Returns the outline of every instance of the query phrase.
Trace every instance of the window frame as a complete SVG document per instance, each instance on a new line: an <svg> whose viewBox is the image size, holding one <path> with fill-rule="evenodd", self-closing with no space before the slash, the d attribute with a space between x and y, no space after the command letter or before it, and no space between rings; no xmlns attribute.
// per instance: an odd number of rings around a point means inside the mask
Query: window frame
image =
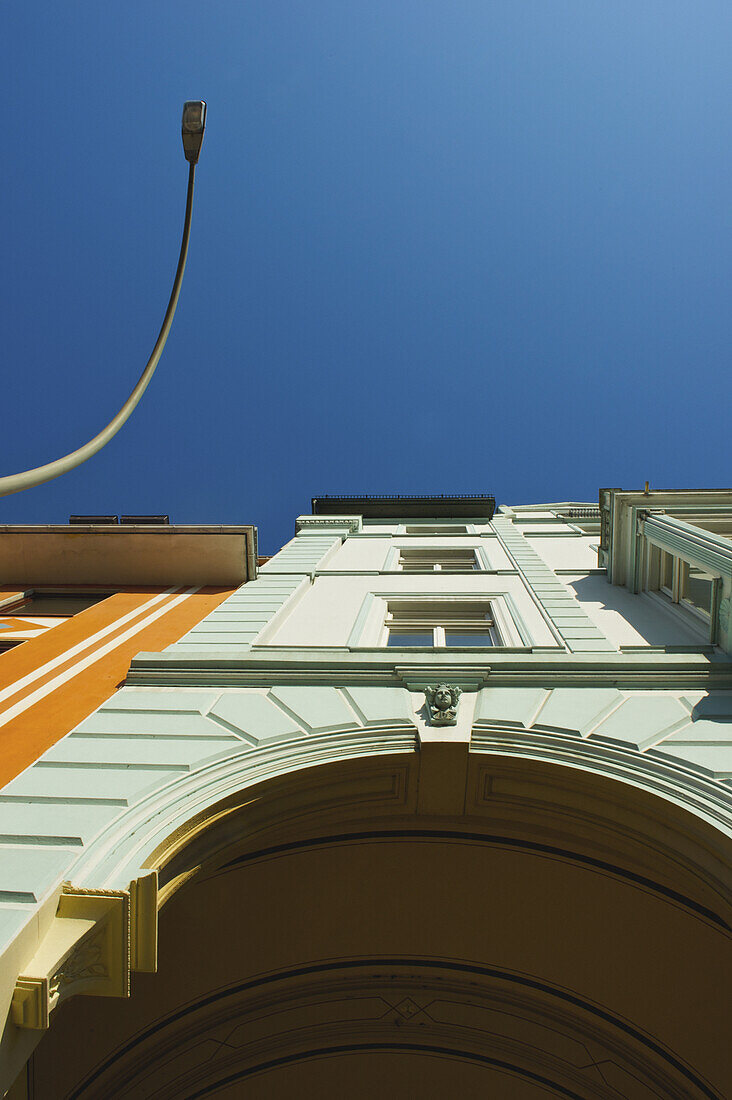
<svg viewBox="0 0 732 1100"><path fill-rule="evenodd" d="M645 591L652 598L660 601L666 608L682 618L686 624L704 631L708 641L714 642L715 623L721 583L721 578L708 570L704 570L712 580L710 599L710 609L706 611L685 598L683 590L684 569L702 568L684 556L675 554L661 546L650 543L645 574ZM664 584L664 567L667 559L671 560L671 586Z"/></svg>
<svg viewBox="0 0 732 1100"><path fill-rule="evenodd" d="M462 537L474 533L474 525L450 523L445 525L433 524L408 524L400 525L398 533L410 537Z"/></svg>
<svg viewBox="0 0 732 1100"><path fill-rule="evenodd" d="M500 643L489 648L528 649L532 644L531 636L516 606L512 593L501 591L484 594L474 592L437 593L433 591L409 592L391 590L387 592L370 592L365 596L346 645L352 649L396 649L388 646L388 628L387 619L389 603L413 603L417 605L468 603L490 606L496 630L500 638ZM475 649L480 647L458 647L427 646L418 648L425 649L466 648Z"/></svg>
<svg viewBox="0 0 732 1100"><path fill-rule="evenodd" d="M400 648L391 644L391 634L398 634L403 636L432 634L432 644L403 647L410 648L495 648L503 645L503 636L497 623L493 602L483 597L477 599L456 601L437 597L431 600L405 598L387 600L382 643L386 648ZM483 646L459 646L448 644L447 637L451 633L488 635L492 640ZM478 614L450 617L451 604L453 608L466 605ZM409 611L411 607L415 609L411 617Z"/></svg>
<svg viewBox="0 0 732 1100"><path fill-rule="evenodd" d="M474 572L481 568L476 548L472 547L459 548L455 547L433 547L397 547L397 559L395 565L396 570L407 574L442 572L447 573ZM460 557L467 558L470 554L472 558L472 565L465 562L457 568L445 568L445 564L449 563L451 559L456 562ZM408 561L412 555L415 563L419 563L420 557L424 558L424 564L422 568L405 568L405 553ZM430 558L435 559L430 562Z"/></svg>
<svg viewBox="0 0 732 1100"><path fill-rule="evenodd" d="M713 616L716 591L719 578L707 570L705 574L712 579L712 588L709 611L705 611L684 597L684 569L700 568L681 555L674 555L665 549L651 545L651 559L647 573L646 586L647 590L660 593L668 598L672 604L678 605L690 611L705 622L710 622ZM671 560L671 586L663 584L665 559Z"/></svg>

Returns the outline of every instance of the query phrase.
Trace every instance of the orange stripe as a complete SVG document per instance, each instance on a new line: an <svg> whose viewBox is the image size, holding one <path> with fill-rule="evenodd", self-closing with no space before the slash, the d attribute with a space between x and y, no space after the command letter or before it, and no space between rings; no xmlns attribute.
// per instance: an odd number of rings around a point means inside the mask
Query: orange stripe
<svg viewBox="0 0 732 1100"><path fill-rule="evenodd" d="M101 659L0 728L0 785L7 783L34 761L114 693L124 680L132 658L140 651L160 651L182 636L232 593L233 589L207 588L191 595ZM148 588L132 592L118 593L80 613L37 639L33 639L0 656L0 686L6 686L145 602L161 588ZM33 683L33 689L58 673L62 665L53 672Z"/></svg>
<svg viewBox="0 0 732 1100"><path fill-rule="evenodd" d="M150 595L146 593L140 605L130 613L117 614L104 629L110 631L99 639L97 630L85 630L79 641L67 637L66 642L57 655L57 661L52 661L49 669L47 661L41 661L37 667L38 673L34 675L19 678L5 688L0 683L0 722L4 712L18 702L46 684L101 648L116 637L145 619L148 614L162 611L182 592L176 589L150 607ZM67 621L75 622L78 615ZM17 691L12 690L15 684L19 685Z"/></svg>

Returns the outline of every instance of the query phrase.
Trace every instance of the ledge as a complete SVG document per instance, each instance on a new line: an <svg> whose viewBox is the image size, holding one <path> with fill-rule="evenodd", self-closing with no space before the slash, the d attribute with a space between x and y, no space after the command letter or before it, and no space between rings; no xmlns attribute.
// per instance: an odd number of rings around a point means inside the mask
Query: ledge
<svg viewBox="0 0 732 1100"><path fill-rule="evenodd" d="M141 653L133 660L126 682L128 686L188 686L192 687L271 686L284 683L401 685L400 669L423 670L425 676L445 675L464 676L470 680L488 677L492 686L612 686L620 688L655 688L680 690L732 688L732 663L726 656L706 653L568 653L554 649L460 651L399 649L362 649L353 653L345 647L267 647L243 649L237 654L228 651Z"/></svg>

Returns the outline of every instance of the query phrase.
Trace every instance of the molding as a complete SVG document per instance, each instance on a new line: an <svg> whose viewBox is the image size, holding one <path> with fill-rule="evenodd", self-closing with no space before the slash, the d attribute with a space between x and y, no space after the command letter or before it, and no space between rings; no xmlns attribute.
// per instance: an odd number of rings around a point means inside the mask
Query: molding
<svg viewBox="0 0 732 1100"><path fill-rule="evenodd" d="M249 790L266 781L287 779L306 769L312 772L311 787L321 766L362 759L361 772L369 761L389 761L396 755L416 755L419 745L417 729L405 720L395 720L382 728L311 735L244 752L216 761L153 792L102 830L73 867L75 883L100 883L116 887L152 873L157 865L154 853L188 831L192 820L208 816L210 807ZM586 740L567 728L545 732L535 729L497 727L489 721L481 720L473 727L469 751L518 760L527 759L554 764L624 783L681 807L711 825L719 834L720 845L732 836L732 800L728 787L683 764L607 740ZM147 912L151 921L156 898L152 882L136 888L150 890ZM132 958L137 961L150 956L133 945ZM349 806L353 803L353 793L348 795ZM470 691L464 679L459 683Z"/></svg>
<svg viewBox="0 0 732 1100"><path fill-rule="evenodd" d="M478 722L472 732L470 752L491 755L507 756L557 764L614 779L672 802L706 821L726 837L732 837L732 800L728 789L716 781L700 777L699 773L676 763L664 762L661 758L616 744L585 739L568 730L546 733L533 729L512 730Z"/></svg>
<svg viewBox="0 0 732 1100"><path fill-rule="evenodd" d="M532 637L520 612L513 593L509 591L497 591L486 593L467 590L449 591L436 591L430 587L415 591L391 590L366 593L346 643L348 649L386 649L390 647L378 644L384 634L389 600L397 600L406 603L425 601L432 603L446 604L461 601L491 605L497 629L500 636L506 639L506 643L498 646L486 647L488 651L530 649ZM412 576L433 578L439 574L426 571L422 574L408 574ZM474 570L463 574L449 573L451 577L475 576L478 572ZM442 655L447 647L435 647ZM453 652L461 647L449 647ZM399 571L398 576L405 576Z"/></svg>
<svg viewBox="0 0 732 1100"><path fill-rule="evenodd" d="M461 691L476 692L486 685L491 671L490 667L477 668L452 662L446 662L442 665L434 664L427 668L422 665L414 664L399 665L395 667L395 673L409 691L416 692L425 691L433 681L441 682L449 680L460 685Z"/></svg>
<svg viewBox="0 0 732 1100"><path fill-rule="evenodd" d="M372 1052L403 1052L506 1071L504 1095L514 1095L513 1081L523 1081L532 1092L585 1100L608 1100L621 1094L597 1072L597 1065L621 1066L622 1082L633 1080L633 1096L716 1097L703 1080L672 1051L612 1011L539 976L465 960L367 955L306 964L260 975L209 991L139 1030L122 1049L110 1054L82 1081L76 1095L133 1095L145 1090L152 1071L161 1097L211 1095L222 1090L247 1095L249 1079L280 1066L301 1066L314 1058ZM225 1044L218 1038L225 1027L248 1037L247 1043ZM207 1059L192 1054L201 1041L210 1048ZM577 1060L576 1051L593 1052Z"/></svg>
<svg viewBox="0 0 732 1100"><path fill-rule="evenodd" d="M181 828L186 828L192 817L235 793L247 790L264 781L333 763L345 763L354 758L391 758L394 754L416 753L418 741L416 727L406 718L384 723L384 727L312 734L263 746L255 750L247 748L223 759L216 760L153 791L103 829L76 862L73 869L74 881L82 883L102 882L110 886L126 884L155 870L146 863L151 854Z"/></svg>
<svg viewBox="0 0 732 1100"><path fill-rule="evenodd" d="M48 1028L51 1012L67 999L77 994L127 998L130 994L130 893L124 890L80 889L64 882L53 923L33 958L18 978L12 1000L11 1015L15 1027L39 1030Z"/></svg>
<svg viewBox="0 0 732 1100"><path fill-rule="evenodd" d="M727 539L713 533L707 532L673 516L653 513L640 513L638 521L639 531L649 542L698 567L728 578L732 578L732 543Z"/></svg>
<svg viewBox="0 0 732 1100"><path fill-rule="evenodd" d="M426 684L436 677L484 677L489 658L492 686L611 686L623 689L658 688L677 690L732 689L732 661L720 654L704 652L661 652L656 651L571 654L546 647L510 651L500 646L478 653L441 650L399 651L383 647L365 648L354 654L344 647L281 647L267 646L235 655L222 651L143 653L134 658L125 684L136 687L271 687L286 684L327 684L335 686L354 684L393 685L403 682L401 668L424 676Z"/></svg>
<svg viewBox="0 0 732 1100"><path fill-rule="evenodd" d="M470 773L466 744L418 745L417 729L396 720L386 729L313 735L220 759L155 791L113 821L97 835L73 867L74 885L64 884L53 923L31 962L17 978L11 1014L17 1028L43 1030L56 1006L75 994L128 997L131 969L155 970L157 910L161 901L219 852L205 831L221 823L220 844L247 844L266 828L270 837L293 828L302 837L303 821L343 820L343 811L374 814L380 801L395 815L413 813L411 800L417 785L407 777L428 762L430 747L443 753L433 758L442 775L452 767L460 796L470 793L465 776L476 776L475 798L466 811L431 807L427 813L504 813L507 803L500 786L501 774L512 770L520 786L511 796L526 826L528 810L546 813L551 775L543 773L544 765L560 765L553 782L563 809L593 823L603 814L591 785L594 777L618 782L656 801L634 803L643 815L645 835L665 846L666 856L696 875L693 850L703 853L698 868L706 887L725 894L719 874L715 883L710 867L727 865L732 834L732 805L728 789L682 766L616 744L587 742L570 731L506 730L482 721L473 729L469 755L477 767ZM203 847L187 851L193 866L187 868L185 858L159 898L156 868L200 840ZM602 803L619 816L618 836L625 836L630 802L610 789ZM294 787L302 792L289 818L281 816ZM580 772L589 798L571 800ZM247 830L234 816L241 811L254 815ZM528 836L548 844L552 838L533 827ZM688 817L671 816L669 804L687 812ZM528 799L530 770L539 781ZM260 811L255 788L264 783ZM127 890L114 887L129 882Z"/></svg>
<svg viewBox="0 0 732 1100"><path fill-rule="evenodd" d="M128 998L130 994L130 975L132 970L155 972L157 968L157 872L148 872L130 883L128 890L80 887L67 882L62 884L55 917L34 956L17 979L11 1005L11 1018L16 1027L23 1029L44 1030L49 1027L51 1014L61 1003L76 995Z"/></svg>
<svg viewBox="0 0 732 1100"><path fill-rule="evenodd" d="M312 533L319 533L323 530L334 532L344 530L348 533L360 533L362 529L362 517L358 515L342 515L312 516L304 515L297 518L295 522L296 535Z"/></svg>
<svg viewBox="0 0 732 1100"><path fill-rule="evenodd" d="M348 637L346 644L349 648L359 645L371 619L378 617L382 626L385 615L385 609L380 608L379 604L383 602L374 592L368 592L364 597Z"/></svg>

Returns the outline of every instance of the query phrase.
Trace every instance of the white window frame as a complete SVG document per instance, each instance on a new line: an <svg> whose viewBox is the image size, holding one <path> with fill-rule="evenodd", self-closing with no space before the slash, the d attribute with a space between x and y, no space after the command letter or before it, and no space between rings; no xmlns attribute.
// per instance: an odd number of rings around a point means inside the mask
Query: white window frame
<svg viewBox="0 0 732 1100"><path fill-rule="evenodd" d="M710 612L705 612L682 597L681 585L681 573L683 564L691 566L696 563L648 540L646 544L642 573L644 598L651 600L655 605L673 618L688 631L697 635L699 643L709 645L718 643L718 609L722 580L711 570L707 570L714 579L712 589ZM672 588L661 584L663 553L672 559Z"/></svg>
<svg viewBox="0 0 732 1100"><path fill-rule="evenodd" d="M480 567L476 547L430 547L397 547L397 554L396 569L405 573L428 572L445 572L452 573L477 571ZM451 561L455 561L459 556L466 557L472 555L472 564L461 564L459 568L445 568ZM421 569L409 568L405 569L404 554L408 555L406 564L409 564L409 557L413 556L414 564L419 564L420 557L426 559ZM430 557L436 560L430 562Z"/></svg>
<svg viewBox="0 0 732 1100"><path fill-rule="evenodd" d="M446 638L449 633L484 633L490 635L492 641L484 646L494 648L503 644L503 638L496 622L494 605L488 598L455 601L437 598L430 601L423 600L401 599L388 601L382 644L388 647L392 633L409 635L410 633L431 634L433 648L462 648L448 645ZM450 619L447 613L451 605L468 605L471 610L463 618ZM407 646L404 648L432 648L428 646Z"/></svg>
<svg viewBox="0 0 732 1100"><path fill-rule="evenodd" d="M411 538L458 538L477 534L474 523L447 523L442 525L438 523L422 523L416 522L399 524L395 532L397 536Z"/></svg>
<svg viewBox="0 0 732 1100"><path fill-rule="evenodd" d="M411 573L413 570L403 570L400 564L400 559L404 551L421 551L438 554L442 551L458 551L473 554L475 563L472 569L466 568L465 572L498 572L494 568L488 549L484 544L463 546L458 545L446 546L402 544L402 535L396 544L392 544L387 551L380 572L388 572ZM425 568L425 572L454 572L451 570L437 570Z"/></svg>
<svg viewBox="0 0 732 1100"><path fill-rule="evenodd" d="M529 648L532 643L522 619L517 610L512 593L500 592L478 595L474 592L445 593L435 594L435 592L406 593L402 591L391 591L386 593L369 593L364 600L347 643L350 648L388 648L388 613L389 603L402 603L429 604L470 603L490 607L500 643L490 648ZM444 647L413 647L425 649Z"/></svg>
<svg viewBox="0 0 732 1100"><path fill-rule="evenodd" d="M682 587L682 579L683 567L693 568L693 563L662 548L650 544L650 551L646 573L646 590L669 602L683 614L690 614L700 623L710 628L713 620L719 580L712 572L707 574L713 578L710 606L710 611L705 611L684 598ZM662 583L663 576L662 572L664 555L672 560L672 584L670 588Z"/></svg>

